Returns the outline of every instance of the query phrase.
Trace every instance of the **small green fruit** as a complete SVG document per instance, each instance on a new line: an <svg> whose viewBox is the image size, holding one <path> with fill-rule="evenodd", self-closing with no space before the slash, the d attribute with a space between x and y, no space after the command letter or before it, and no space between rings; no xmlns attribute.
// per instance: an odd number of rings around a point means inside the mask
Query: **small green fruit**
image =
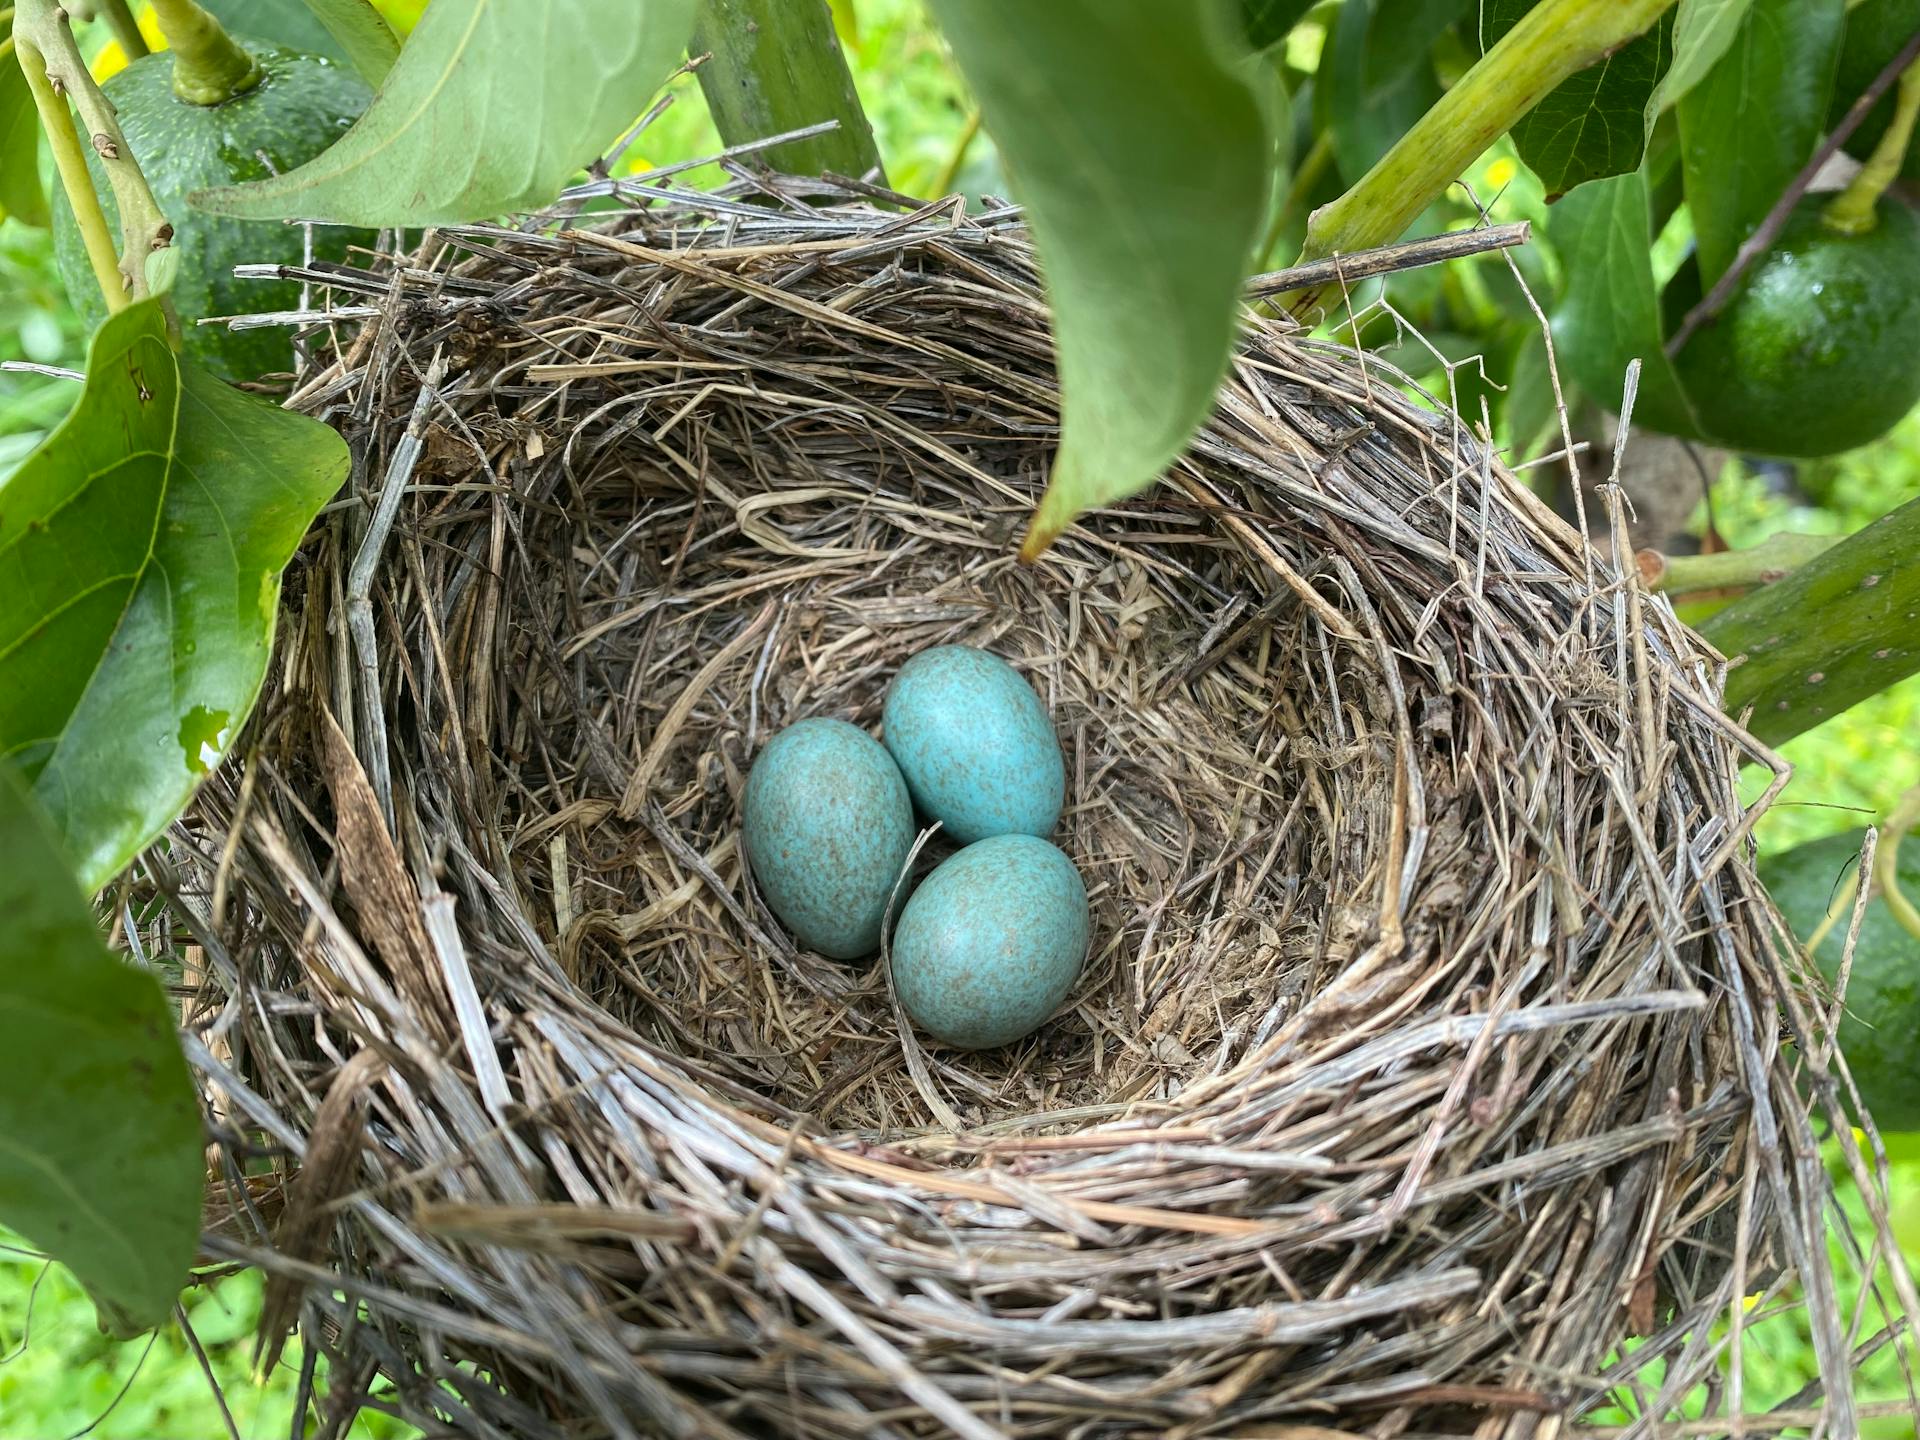
<svg viewBox="0 0 1920 1440"><path fill-rule="evenodd" d="M1882 199L1874 229L1858 235L1839 234L1823 222L1824 195L1802 200L1773 246L1754 263L1724 311L1697 331L1675 359L1676 370L1704 434L1724 446L1753 453L1794 457L1826 456L1865 444L1884 433L1920 401L1920 221L1905 205ZM1701 296L1699 272L1690 260L1669 287L1665 300L1669 334Z"/></svg>
<svg viewBox="0 0 1920 1440"><path fill-rule="evenodd" d="M245 380L292 367L290 331L276 326L242 331L193 323L203 317L297 308L300 290L296 282L240 280L232 275L235 265L253 263L301 264L304 241L300 227L276 222L238 221L192 209L186 198L192 191L282 174L308 161L334 142L366 108L372 94L358 76L329 60L243 39L265 73L260 85L222 104L203 106L180 101L172 91L173 57L165 51L141 57L108 79L101 88L114 105L130 148L173 231L179 264L171 294L182 324L184 356L224 379ZM105 317L105 305L64 192L54 198L55 255L62 280L81 317L92 327ZM350 245L371 246L372 232L314 227L315 258L343 260ZM117 244L118 210L99 158L89 152L90 169Z"/></svg>

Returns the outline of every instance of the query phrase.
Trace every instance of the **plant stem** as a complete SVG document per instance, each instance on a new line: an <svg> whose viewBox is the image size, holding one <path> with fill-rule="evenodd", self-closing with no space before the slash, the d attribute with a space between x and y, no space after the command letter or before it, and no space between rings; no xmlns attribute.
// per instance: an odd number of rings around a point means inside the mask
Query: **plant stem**
<svg viewBox="0 0 1920 1440"><path fill-rule="evenodd" d="M19 36L9 36L8 48L18 47L17 57L31 92L62 183L67 192L88 257L109 309L116 310L127 304L124 283L105 214L94 191L84 149L72 112L50 79L44 56L32 43Z"/></svg>
<svg viewBox="0 0 1920 1440"><path fill-rule="evenodd" d="M971 111L952 150L928 191L929 198L943 198L951 192L961 166L968 151L979 132L982 122L982 113L976 105Z"/></svg>
<svg viewBox="0 0 1920 1440"><path fill-rule="evenodd" d="M1749 587L1773 583L1840 543L1841 537L1780 531L1754 546L1710 554L1668 556L1657 551L1642 551L1639 556L1642 572L1654 589L1671 594Z"/></svg>
<svg viewBox="0 0 1920 1440"><path fill-rule="evenodd" d="M1489 146L1565 78L1614 52L1650 27L1675 0L1541 0L1401 137L1357 184L1311 216L1301 261L1373 247L1393 240ZM1324 288L1299 295L1290 308L1296 318L1323 310Z"/></svg>
<svg viewBox="0 0 1920 1440"><path fill-rule="evenodd" d="M1916 32L1854 102L1755 229L1739 247L1732 262L1707 293L1685 316L1663 348L1669 359L1675 357L1701 325L1719 313L1731 299L1739 283L1753 263L1772 246L1817 173L1855 131L1881 97L1920 56L1920 30Z"/></svg>
<svg viewBox="0 0 1920 1440"><path fill-rule="evenodd" d="M43 125L54 149L59 172L109 309L116 310L148 294L144 264L149 254L170 244L173 233L131 151L111 105L92 78L73 35L66 14L56 0L18 0L14 34ZM92 182L80 134L66 104L69 96L112 188L120 215L122 244L116 267L107 224Z"/></svg>
<svg viewBox="0 0 1920 1440"><path fill-rule="evenodd" d="M1906 792L1888 817L1880 844L1874 858L1874 877L1890 910L1898 922L1916 938L1920 938L1920 912L1899 885L1897 865L1899 849L1903 838L1920 823L1920 786L1915 786Z"/></svg>
<svg viewBox="0 0 1920 1440"><path fill-rule="evenodd" d="M837 130L782 146L778 151L782 167L792 174L819 175L829 171L861 177L877 171L886 182L868 119L862 109L825 0L702 0L689 53L711 52L696 74L723 142L731 146L829 120L838 121Z"/></svg>
<svg viewBox="0 0 1920 1440"><path fill-rule="evenodd" d="M264 74L258 62L226 33L217 20L193 0L152 0L155 16L174 58L172 87L177 97L188 103L206 106L221 104L258 86Z"/></svg>
<svg viewBox="0 0 1920 1440"><path fill-rule="evenodd" d="M1872 230L1877 223L1876 206L1882 194L1900 173L1920 109L1920 60L1912 61L1901 74L1895 108L1890 124L1853 180L1828 204L1822 216L1828 227L1845 234L1860 234Z"/></svg>
<svg viewBox="0 0 1920 1440"><path fill-rule="evenodd" d="M106 21L129 61L152 53L126 0L97 0L97 8Z"/></svg>

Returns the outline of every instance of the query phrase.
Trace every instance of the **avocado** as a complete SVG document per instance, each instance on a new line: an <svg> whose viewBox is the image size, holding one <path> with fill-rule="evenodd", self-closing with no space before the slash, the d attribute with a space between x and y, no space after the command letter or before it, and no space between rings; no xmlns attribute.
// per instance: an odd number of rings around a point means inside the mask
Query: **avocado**
<svg viewBox="0 0 1920 1440"><path fill-rule="evenodd" d="M304 237L297 225L221 218L190 208L185 197L192 191L286 172L319 154L365 110L372 93L356 74L333 61L242 38L265 72L261 84L221 104L203 107L179 100L172 91L173 57L162 51L135 60L101 87L115 106L128 143L173 230L181 265L171 294L182 323L185 356L224 379L239 381L291 367L290 331L277 327L238 331L192 323L201 317L293 309L300 303L297 282L236 280L232 268L241 263L301 263ZM83 320L92 328L105 316L105 307L70 207L63 193L54 201L55 254L61 277ZM350 245L372 245L372 232L315 227L315 258L341 260ZM118 211L98 158L88 154L96 185L117 243Z"/></svg>
<svg viewBox="0 0 1920 1440"><path fill-rule="evenodd" d="M1920 401L1920 219L1908 207L1883 197L1876 208L1877 225L1860 235L1842 235L1823 222L1824 195L1802 199L1773 246L1753 264L1725 309L1696 332L1675 358L1675 367L1704 435L1725 446L1750 453L1789 457L1823 456L1851 449L1879 437ZM1669 286L1663 301L1669 335L1701 296L1700 272L1690 259Z"/></svg>

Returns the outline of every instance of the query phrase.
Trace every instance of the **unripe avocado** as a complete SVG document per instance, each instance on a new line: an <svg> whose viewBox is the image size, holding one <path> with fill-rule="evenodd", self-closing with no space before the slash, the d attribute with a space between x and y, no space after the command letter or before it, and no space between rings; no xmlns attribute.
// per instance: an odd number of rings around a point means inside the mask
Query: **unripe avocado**
<svg viewBox="0 0 1920 1440"><path fill-rule="evenodd" d="M239 41L265 70L260 85L219 105L201 106L179 100L172 91L173 56L160 51L138 59L103 83L131 149L173 231L180 262L172 297L182 323L185 356L227 380L247 380L292 366L290 331L280 326L240 331L192 323L201 317L293 309L300 303L297 282L235 279L232 268L243 263L300 263L304 239L299 226L215 217L188 206L189 192L284 173L311 159L339 138L368 105L372 94L359 76L330 60L250 40ZM63 283L89 327L104 319L105 307L69 204L62 192L55 199L54 227L56 258ZM372 245L372 232L314 227L315 258L343 260L349 245ZM98 156L87 156L117 247L118 211Z"/></svg>
<svg viewBox="0 0 1920 1440"><path fill-rule="evenodd" d="M1773 246L1753 264L1725 309L1696 332L1675 358L1676 370L1704 434L1725 447L1790 458L1828 455L1863 445L1884 433L1920 400L1920 219L1904 204L1882 198L1874 228L1859 235L1840 234L1825 224L1821 213L1829 196L1802 199ZM1690 260L1668 288L1664 304L1669 335L1702 294L1698 270Z"/></svg>

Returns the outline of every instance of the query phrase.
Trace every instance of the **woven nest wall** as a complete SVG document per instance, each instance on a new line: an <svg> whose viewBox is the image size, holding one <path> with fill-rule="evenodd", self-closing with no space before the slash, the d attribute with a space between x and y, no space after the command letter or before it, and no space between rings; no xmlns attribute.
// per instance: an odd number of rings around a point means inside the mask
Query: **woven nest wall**
<svg viewBox="0 0 1920 1440"><path fill-rule="evenodd" d="M290 576L275 673L243 749L146 869L167 910L149 936L187 969L186 1033L216 1128L208 1254L269 1270L268 1352L291 1324L333 1360L318 1423L334 1434L368 1397L441 1435L1543 1435L1635 1387L1650 1415L1725 1367L1711 1324L1753 1289L1806 1286L1838 1416L1849 1357L1821 1227L1829 1198L1803 1072L1831 1102L1822 1011L1753 875L1735 769L1751 746L1717 711L1719 662L1657 602L1629 587L1444 411L1406 399L1395 375L1251 317L1214 421L1161 490L1079 526L1032 568L1011 558L1056 439L1057 397L1033 253L1014 213L748 205L737 192L659 201L581 231L443 230L408 264L326 272L342 356L295 397L353 441L356 475ZM794 718L832 714L872 728L893 669L919 647L961 640L1008 656L1047 702L1068 759L1068 808L1056 838L1087 877L1095 939L1068 1004L1029 1041L976 1055L922 1043L896 1014L883 969L798 951L757 897L739 849L738 796L757 747Z"/></svg>

